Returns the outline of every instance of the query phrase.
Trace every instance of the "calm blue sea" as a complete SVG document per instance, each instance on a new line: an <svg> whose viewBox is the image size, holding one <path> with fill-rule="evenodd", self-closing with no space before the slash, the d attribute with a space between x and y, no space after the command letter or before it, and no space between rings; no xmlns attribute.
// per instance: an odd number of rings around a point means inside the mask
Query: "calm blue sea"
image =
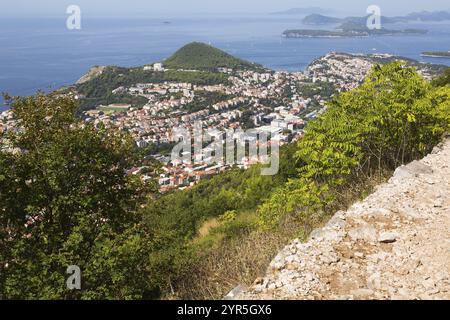
<svg viewBox="0 0 450 320"><path fill-rule="evenodd" d="M300 18L269 16L237 17L233 18L208 16L193 18L176 18L127 20L121 19L82 19L82 31L69 31L65 26L65 17L58 19L0 20L0 92L7 92L14 95L29 95L38 90L49 90L73 83L95 65L137 66L166 58L183 45L192 41L200 41L209 43L239 57L256 62L277 70L302 70L314 59L332 51L338 51L356 53L390 53L423 61L450 65L450 59L421 58L420 53L427 50L440 51L450 51L450 22L430 24L420 23L386 26L390 28L425 28L431 31L428 35L362 38L330 39L283 39L280 34L286 29L306 27L301 25Z"/></svg>

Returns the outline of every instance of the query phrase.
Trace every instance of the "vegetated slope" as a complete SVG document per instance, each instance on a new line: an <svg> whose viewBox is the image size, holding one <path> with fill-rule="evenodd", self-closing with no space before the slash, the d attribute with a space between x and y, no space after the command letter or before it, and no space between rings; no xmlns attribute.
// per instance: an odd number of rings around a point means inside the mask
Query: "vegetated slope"
<svg viewBox="0 0 450 320"><path fill-rule="evenodd" d="M216 73L204 71L192 72L173 70L162 72L147 71L142 68L129 68L110 66L103 69L102 73L86 81L76 85L76 90L84 96L80 103L80 110L83 111L94 108L100 104L121 103L129 103L137 107L144 105L148 101L145 97L133 96L127 93L119 94L113 94L112 91L121 86L127 87L140 83L162 83L167 81L186 82L196 85L207 85L227 83L227 78L224 74L216 72Z"/></svg>
<svg viewBox="0 0 450 320"><path fill-rule="evenodd" d="M446 139L444 143L434 149L432 153L423 159L398 168L389 182L378 187L376 192L363 201L354 205L346 212L339 211L324 228L315 230L307 243L303 244L296 240L279 253L270 265L266 278L259 278L250 290L238 298L251 299L450 299L450 139Z"/></svg>
<svg viewBox="0 0 450 320"><path fill-rule="evenodd" d="M197 42L193 42L181 48L173 55L164 61L163 62L166 68L181 69L210 70L214 70L221 67L227 68L247 70L263 69L260 65L237 58L221 50L206 44Z"/></svg>
<svg viewBox="0 0 450 320"><path fill-rule="evenodd" d="M338 23L343 21L343 19L339 18L331 17L319 14L311 14L302 19L302 23L308 25L314 25L331 24Z"/></svg>

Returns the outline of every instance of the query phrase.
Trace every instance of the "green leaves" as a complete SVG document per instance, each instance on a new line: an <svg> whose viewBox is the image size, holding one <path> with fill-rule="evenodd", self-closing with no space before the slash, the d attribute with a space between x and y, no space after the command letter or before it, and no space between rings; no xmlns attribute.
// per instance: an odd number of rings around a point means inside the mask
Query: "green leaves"
<svg viewBox="0 0 450 320"><path fill-rule="evenodd" d="M100 285L97 279L111 282L105 268L113 268L117 278L131 269L123 267L116 247L132 248L126 244L134 239L120 236L142 219L136 208L146 201L147 187L138 178L125 176L125 171L134 165L134 144L131 137L116 131L96 128L82 123L75 117L76 103L69 97L53 95L46 96L39 93L35 96L15 99L12 110L20 126L18 131L7 136L13 147L22 151L14 154L6 152L0 152L0 251L1 295L7 298L84 298L96 291L96 297L117 298L112 287ZM84 291L68 291L65 286L66 268L73 264L79 265L82 271L91 270L83 276ZM137 289L136 283L121 283L121 287L130 292L142 292L147 285L144 280ZM98 246L111 249L111 254L98 262L98 256L92 254ZM141 256L141 263L145 263L145 257Z"/></svg>
<svg viewBox="0 0 450 320"><path fill-rule="evenodd" d="M438 86L446 86L450 85L450 68L447 68L442 75L433 80L433 85Z"/></svg>
<svg viewBox="0 0 450 320"><path fill-rule="evenodd" d="M296 155L299 165L298 178L275 193L269 201L260 207L261 223L266 226L275 225L285 214L294 213L302 220L313 212L321 213L335 201L335 196L344 188L350 188L356 177L380 173L384 170L393 170L398 166L424 156L440 139L442 134L449 129L450 103L450 87L434 88L416 73L415 69L406 67L402 62L395 62L384 66L375 66L367 76L364 84L350 92L344 93L330 102L325 113L315 121L308 125L306 135L298 144Z"/></svg>

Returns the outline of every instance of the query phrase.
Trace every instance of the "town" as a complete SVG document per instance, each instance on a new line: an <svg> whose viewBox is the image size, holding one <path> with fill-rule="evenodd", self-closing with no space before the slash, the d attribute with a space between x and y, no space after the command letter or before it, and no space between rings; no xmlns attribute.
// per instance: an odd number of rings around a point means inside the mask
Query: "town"
<svg viewBox="0 0 450 320"><path fill-rule="evenodd" d="M225 171L234 166L244 169L268 159L247 155L233 164L218 160L211 161L212 147L207 146L183 161L177 161L171 158L171 150L179 141L179 137L174 132L174 128L192 131L195 125L200 125L204 131L212 132L216 131L214 143L224 144L226 130L243 130L254 129L266 133L281 145L294 142L303 136L306 124L325 110L327 101L336 93L353 89L359 85L374 63L384 59L389 60L394 57L387 55L372 56L331 53L316 60L303 72L287 72L267 70L243 70L221 67L214 71L227 79L222 83L200 85L187 82L170 81L137 83L127 86L120 86L110 91L112 95L132 97L146 101L144 105L138 106L124 102L98 105L82 113L82 117L85 122L126 131L132 135L138 148L150 150L148 156L161 163L161 169L157 177L144 166L129 169L128 174L139 174L146 180L157 178L161 191L188 188L205 177ZM16 128L14 116L10 110L0 114L0 133ZM141 71L159 74L172 71L162 63L143 66ZM87 98L73 88L69 93L77 99ZM200 70L183 70L178 71L196 73ZM250 137L243 137L244 148ZM424 67L422 73L426 76L429 71Z"/></svg>

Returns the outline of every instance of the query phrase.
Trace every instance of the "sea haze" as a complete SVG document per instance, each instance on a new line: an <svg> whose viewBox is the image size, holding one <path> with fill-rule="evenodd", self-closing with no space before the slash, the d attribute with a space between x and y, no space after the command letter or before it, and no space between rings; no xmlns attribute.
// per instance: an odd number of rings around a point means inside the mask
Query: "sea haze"
<svg viewBox="0 0 450 320"><path fill-rule="evenodd" d="M73 83L89 70L90 66L101 65L136 66L164 59L185 44L194 41L202 41L222 49L238 57L259 63L276 70L298 71L304 69L312 60L332 51L355 53L388 53L416 59L420 61L450 65L450 59L423 58L419 55L424 51L450 51L450 23L413 23L406 25L399 24L385 27L390 28L418 28L430 30L428 35L399 36L387 36L364 38L318 39L286 39L281 37L282 32L287 29L311 28L302 25L298 17L273 16L272 15L233 18L223 17L176 18L128 20L118 19L82 19L82 31L68 31L65 26L65 19L17 20L0 19L0 92L7 92L14 95L29 95L38 90L46 91Z"/></svg>

